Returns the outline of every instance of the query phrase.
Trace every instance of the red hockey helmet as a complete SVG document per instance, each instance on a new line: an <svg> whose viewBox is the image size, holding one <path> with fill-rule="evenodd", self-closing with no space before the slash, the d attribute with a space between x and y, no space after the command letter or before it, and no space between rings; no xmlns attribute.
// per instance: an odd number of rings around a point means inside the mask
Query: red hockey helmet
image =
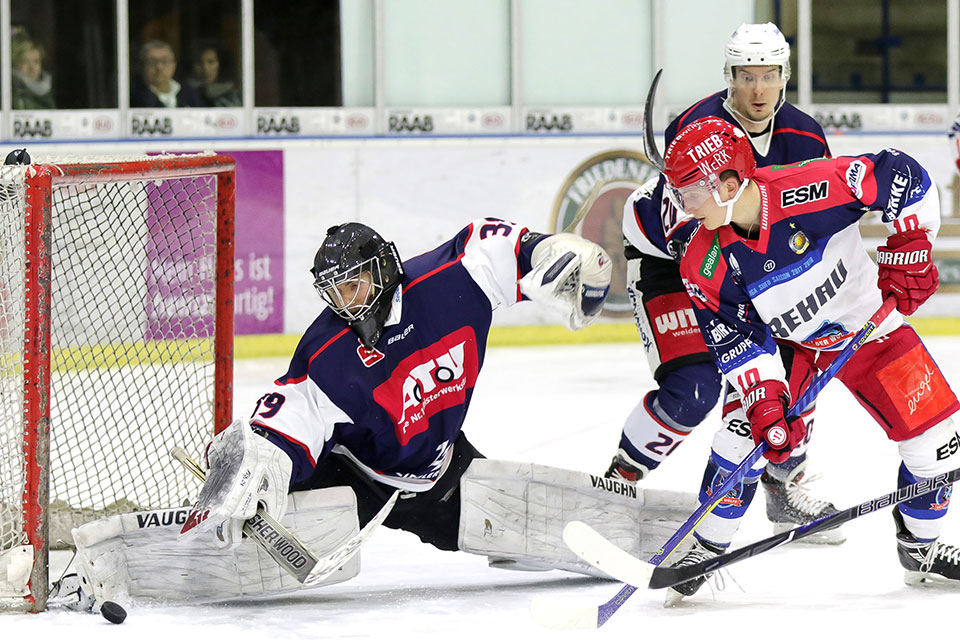
<svg viewBox="0 0 960 640"><path fill-rule="evenodd" d="M664 157L665 167L664 171L669 194L680 209L690 211L698 209L712 193L718 205L723 205L719 198L720 175L729 169L735 172L742 183L740 193L757 168L752 146L744 132L725 120L715 117L707 117L696 120L682 129L667 148Z"/></svg>

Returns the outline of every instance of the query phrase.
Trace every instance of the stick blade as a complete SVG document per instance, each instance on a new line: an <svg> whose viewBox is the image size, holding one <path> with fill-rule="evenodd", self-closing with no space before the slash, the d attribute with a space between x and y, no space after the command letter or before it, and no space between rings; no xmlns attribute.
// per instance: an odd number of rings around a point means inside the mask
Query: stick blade
<svg viewBox="0 0 960 640"><path fill-rule="evenodd" d="M542 596L533 599L530 608L530 612L533 619L542 626L553 629L595 629L599 627L597 607L582 607L563 600Z"/></svg>
<svg viewBox="0 0 960 640"><path fill-rule="evenodd" d="M563 533L563 541L577 556L597 569L622 582L642 588L647 588L656 566L639 559L621 549L586 524L580 521L572 521L565 526Z"/></svg>
<svg viewBox="0 0 960 640"><path fill-rule="evenodd" d="M665 166L664 160L657 149L653 131L653 107L657 89L663 70L659 68L652 82L646 98L642 128L644 148L644 153L651 164L663 173Z"/></svg>

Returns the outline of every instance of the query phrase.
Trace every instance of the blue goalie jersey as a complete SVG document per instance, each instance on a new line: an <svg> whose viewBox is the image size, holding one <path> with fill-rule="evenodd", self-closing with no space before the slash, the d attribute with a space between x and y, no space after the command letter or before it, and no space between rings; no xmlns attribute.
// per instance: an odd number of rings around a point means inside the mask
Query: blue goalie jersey
<svg viewBox="0 0 960 640"><path fill-rule="evenodd" d="M522 300L518 280L530 270L530 255L541 237L514 223L489 218L476 220L440 247L404 262L405 279L395 291L385 329L374 349L366 349L342 319L328 309L322 312L302 337L287 371L258 401L251 422L267 431L268 438L289 453L294 465L293 482L305 481L331 452L346 456L374 480L406 491L427 491L450 464L453 445L461 429L483 361L494 308Z"/></svg>

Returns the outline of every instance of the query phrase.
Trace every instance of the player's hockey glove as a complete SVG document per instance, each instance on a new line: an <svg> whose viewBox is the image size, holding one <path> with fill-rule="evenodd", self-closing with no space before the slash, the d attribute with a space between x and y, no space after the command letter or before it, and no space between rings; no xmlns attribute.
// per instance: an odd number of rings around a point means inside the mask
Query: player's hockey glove
<svg viewBox="0 0 960 640"><path fill-rule="evenodd" d="M885 297L892 293L897 299L897 309L905 315L912 315L939 287L939 276L938 271L931 258L931 244L925 231L920 228L888 236L886 245L877 248L877 260L879 267L878 286Z"/></svg>
<svg viewBox="0 0 960 640"><path fill-rule="evenodd" d="M243 523L256 513L258 505L262 505L269 515L278 520L286 511L292 463L288 455L281 449L253 430L246 419L237 419L226 429L216 436L207 447L206 460L209 470L200 494L180 532L182 539L212 530L216 541L224 546L240 544Z"/></svg>
<svg viewBox="0 0 960 640"><path fill-rule="evenodd" d="M542 240L534 249L531 258L531 269L519 282L520 290L526 297L567 313L567 326L574 331L585 327L599 317L610 286L612 268L610 258L604 249L597 244L571 233L559 233Z"/></svg>
<svg viewBox="0 0 960 640"><path fill-rule="evenodd" d="M744 394L742 403L751 426L752 436L755 443L766 442L769 448L764 457L775 463L783 462L788 458L791 450L800 444L806 436L806 425L802 418L786 416L790 400L789 392L781 380L766 380L753 386Z"/></svg>

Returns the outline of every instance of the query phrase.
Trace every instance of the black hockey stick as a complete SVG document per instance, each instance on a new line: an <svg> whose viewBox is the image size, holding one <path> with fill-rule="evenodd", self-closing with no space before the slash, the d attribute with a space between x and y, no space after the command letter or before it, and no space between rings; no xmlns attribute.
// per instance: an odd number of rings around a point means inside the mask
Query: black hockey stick
<svg viewBox="0 0 960 640"><path fill-rule="evenodd" d="M655 566L622 552L626 558L618 556L618 574L624 578L632 578L632 584L642 584L651 589L667 588L700 577L746 559L847 522L876 511L949 486L960 479L960 468L931 478L925 479L850 508L824 517L704 561L686 566Z"/></svg>
<svg viewBox="0 0 960 640"><path fill-rule="evenodd" d="M883 508L901 503L916 497L951 485L960 479L960 469L955 469L932 478L925 479L879 497L781 533L775 535L702 562L681 567L656 567L647 586L652 589L666 588L706 574L789 543L837 526Z"/></svg>
<svg viewBox="0 0 960 640"><path fill-rule="evenodd" d="M761 442L738 466L712 494L713 499L703 503L657 553L647 562L628 554L582 522L574 521L567 524L564 531L564 541L580 558L625 584L614 597L599 606L582 608L559 606L546 600L536 601L531 609L534 617L546 626L568 628L596 628L605 624L642 585L648 585L659 565L696 526L746 473L753 463L760 459L767 447ZM799 414L814 400L822 389L866 341L872 333L896 307L896 297L888 296L880 307L823 372L812 381L805 392L791 408L790 413Z"/></svg>

